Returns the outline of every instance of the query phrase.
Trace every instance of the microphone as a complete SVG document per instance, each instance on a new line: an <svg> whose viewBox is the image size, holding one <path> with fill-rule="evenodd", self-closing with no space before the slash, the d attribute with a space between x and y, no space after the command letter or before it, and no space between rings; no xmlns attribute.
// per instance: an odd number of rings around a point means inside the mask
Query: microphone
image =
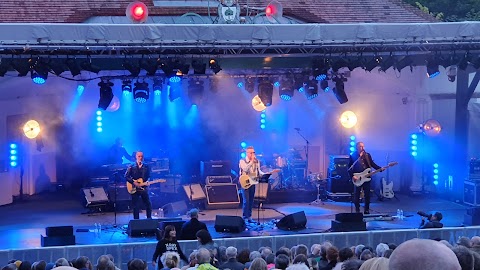
<svg viewBox="0 0 480 270"><path fill-rule="evenodd" d="M294 128L294 130L299 131L300 131L300 128Z"/></svg>

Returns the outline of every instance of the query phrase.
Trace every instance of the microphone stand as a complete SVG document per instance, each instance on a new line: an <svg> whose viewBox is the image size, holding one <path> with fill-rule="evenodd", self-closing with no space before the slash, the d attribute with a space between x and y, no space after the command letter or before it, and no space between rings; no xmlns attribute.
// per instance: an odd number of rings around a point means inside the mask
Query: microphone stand
<svg viewBox="0 0 480 270"><path fill-rule="evenodd" d="M300 133L300 129L295 129L299 135L301 137L305 140L306 144L305 149L306 165L304 177L304 181L309 172L308 168L309 164L309 146L310 142Z"/></svg>

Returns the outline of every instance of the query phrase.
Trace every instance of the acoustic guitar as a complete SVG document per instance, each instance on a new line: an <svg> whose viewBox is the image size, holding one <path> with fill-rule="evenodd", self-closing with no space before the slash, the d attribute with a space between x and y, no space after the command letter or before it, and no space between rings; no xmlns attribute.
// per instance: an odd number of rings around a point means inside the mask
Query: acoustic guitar
<svg viewBox="0 0 480 270"><path fill-rule="evenodd" d="M133 194L137 192L138 191L144 190L144 188L142 187L148 186L152 184L159 183L164 183L168 180L164 179L157 179L145 182L142 178L140 178L133 181L141 185L140 187L137 187L129 182L128 181L126 182L127 190L130 194Z"/></svg>
<svg viewBox="0 0 480 270"><path fill-rule="evenodd" d="M241 186L243 189L247 189L254 185L258 184L261 177L251 177L246 174L242 174L239 178L239 182ZM264 174L271 174L275 172L279 172L282 170L278 169L275 169L273 170Z"/></svg>

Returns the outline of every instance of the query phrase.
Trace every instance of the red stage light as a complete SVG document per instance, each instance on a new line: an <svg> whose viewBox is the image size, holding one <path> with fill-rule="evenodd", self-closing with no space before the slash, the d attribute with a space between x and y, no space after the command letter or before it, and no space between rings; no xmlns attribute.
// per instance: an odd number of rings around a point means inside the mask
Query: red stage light
<svg viewBox="0 0 480 270"><path fill-rule="evenodd" d="M126 10L126 16L135 23L142 23L146 21L148 17L148 9L146 5L144 3L140 2L134 2L129 4Z"/></svg>
<svg viewBox="0 0 480 270"><path fill-rule="evenodd" d="M274 6L270 5L268 5L265 10L266 15L269 16L273 16L274 12L275 14L274 8L275 10Z"/></svg>
<svg viewBox="0 0 480 270"><path fill-rule="evenodd" d="M283 15L283 8L281 4L281 3L276 0L272 0L266 7L265 10L265 14L268 20L272 23L281 23L281 19Z"/></svg>

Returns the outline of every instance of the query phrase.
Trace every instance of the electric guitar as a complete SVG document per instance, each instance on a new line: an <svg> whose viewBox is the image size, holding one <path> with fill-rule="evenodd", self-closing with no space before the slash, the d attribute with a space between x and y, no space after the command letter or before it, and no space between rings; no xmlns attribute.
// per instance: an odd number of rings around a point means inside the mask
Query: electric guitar
<svg viewBox="0 0 480 270"><path fill-rule="evenodd" d="M241 186L243 189L247 189L254 185L258 184L261 177L251 177L246 174L242 174L239 178L239 182ZM264 173L266 174L270 174L275 172L279 172L282 170L278 169L275 169L270 172Z"/></svg>
<svg viewBox="0 0 480 270"><path fill-rule="evenodd" d="M382 197L392 199L390 198L394 198L395 196L393 189L393 181L389 181L388 185L387 182L385 178L383 176L382 178L382 184L383 188L381 189L381 193Z"/></svg>
<svg viewBox="0 0 480 270"><path fill-rule="evenodd" d="M358 173L354 173L354 175L357 179L356 180L352 178L352 181L354 185L358 187L362 185L362 184L366 182L371 181L371 177L375 174L380 172L390 167L394 166L398 164L398 162L391 162L386 166L382 167L379 169L374 171L370 168L365 169L363 172Z"/></svg>
<svg viewBox="0 0 480 270"><path fill-rule="evenodd" d="M150 181L145 182L142 178L140 178L133 181L141 185L140 187L137 187L129 182L128 181L126 182L127 190L130 194L133 194L137 192L138 191L144 190L143 186L148 186L152 184L159 183L165 183L166 181L166 179L157 179Z"/></svg>

